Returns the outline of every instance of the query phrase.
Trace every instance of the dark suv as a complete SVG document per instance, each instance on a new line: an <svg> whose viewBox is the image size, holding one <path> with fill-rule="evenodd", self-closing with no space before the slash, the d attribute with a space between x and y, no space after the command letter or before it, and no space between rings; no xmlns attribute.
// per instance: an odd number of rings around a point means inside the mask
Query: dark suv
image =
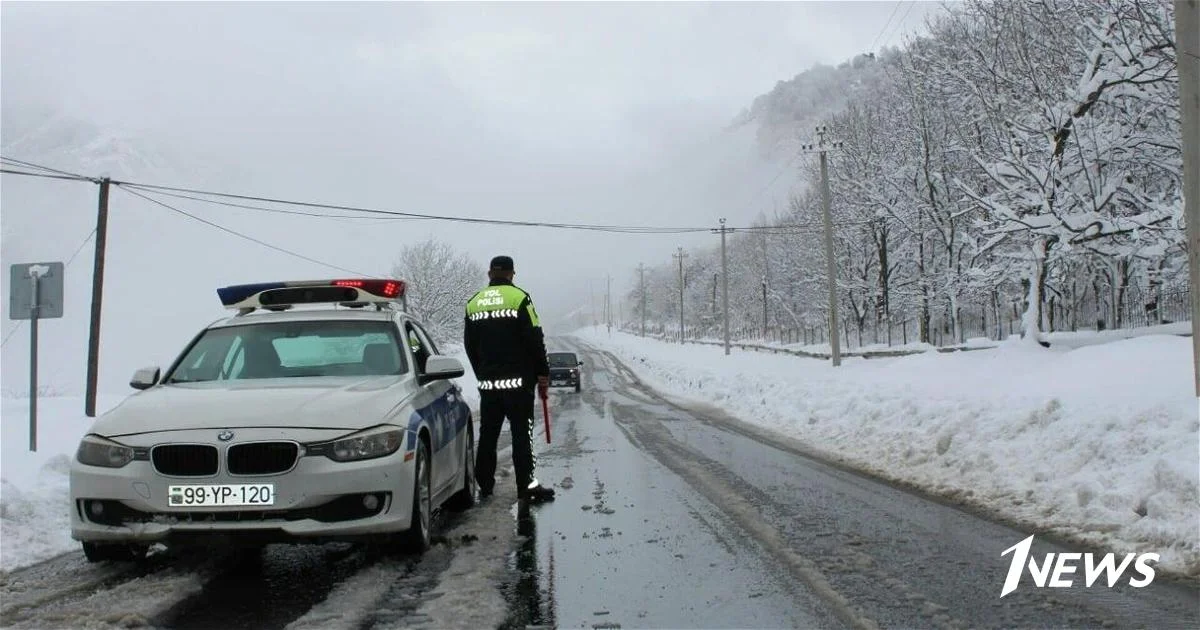
<svg viewBox="0 0 1200 630"><path fill-rule="evenodd" d="M547 354L550 371L550 387L574 387L576 392L581 391L581 382L580 367L584 363L578 359L577 354L570 352L555 352Z"/></svg>

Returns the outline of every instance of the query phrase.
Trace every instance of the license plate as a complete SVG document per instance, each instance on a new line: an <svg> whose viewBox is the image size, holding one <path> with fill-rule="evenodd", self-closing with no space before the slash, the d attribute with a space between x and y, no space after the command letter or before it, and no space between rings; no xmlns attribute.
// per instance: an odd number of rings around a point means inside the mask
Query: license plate
<svg viewBox="0 0 1200 630"><path fill-rule="evenodd" d="M562 380L554 380L556 381L552 381L552 385L563 385L567 384L567 382Z"/></svg>
<svg viewBox="0 0 1200 630"><path fill-rule="evenodd" d="M237 506L270 506L274 504L275 496L273 484L235 484L233 485L177 485L169 486L168 501L170 507L214 507Z"/></svg>

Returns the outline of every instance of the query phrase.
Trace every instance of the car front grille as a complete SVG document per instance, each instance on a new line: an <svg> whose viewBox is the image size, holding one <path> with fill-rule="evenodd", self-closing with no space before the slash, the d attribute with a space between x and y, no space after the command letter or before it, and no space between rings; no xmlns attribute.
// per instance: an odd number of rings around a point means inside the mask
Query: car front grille
<svg viewBox="0 0 1200 630"><path fill-rule="evenodd" d="M216 474L218 469L218 451L214 446L186 444L168 444L152 447L151 452L151 459L156 470L163 475L174 476L192 476L197 477L210 476Z"/></svg>
<svg viewBox="0 0 1200 630"><path fill-rule="evenodd" d="M297 444L292 442L262 442L232 445L228 450L226 464L228 473L238 475L265 475L281 473L290 470L294 465L299 454L299 448Z"/></svg>

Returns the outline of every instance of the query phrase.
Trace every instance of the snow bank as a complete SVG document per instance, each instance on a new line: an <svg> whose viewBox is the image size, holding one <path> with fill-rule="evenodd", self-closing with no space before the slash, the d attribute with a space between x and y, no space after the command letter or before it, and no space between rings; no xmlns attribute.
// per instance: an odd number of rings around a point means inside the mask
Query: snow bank
<svg viewBox="0 0 1200 630"><path fill-rule="evenodd" d="M872 473L996 512L1015 521L1121 551L1158 551L1162 570L1200 576L1200 410L1192 393L1192 340L1173 336L1146 336L1077 348L1043 348L1007 343L995 350L950 354L930 353L887 359L848 359L836 370L828 362L736 350L727 358L720 347L672 344L599 329L577 332L579 338L612 351L649 384L666 393L722 406L741 419L795 437L831 457Z"/></svg>
<svg viewBox="0 0 1200 630"><path fill-rule="evenodd" d="M8 570L33 563L76 548L78 544L70 538L69 501L69 466L80 439L91 426L93 420L84 414L84 399L80 397L52 397L38 399L38 443L36 452L29 452L29 398L3 399L0 409L0 569ZM123 398L119 396L100 396L97 401L97 412L102 413L117 405Z"/></svg>

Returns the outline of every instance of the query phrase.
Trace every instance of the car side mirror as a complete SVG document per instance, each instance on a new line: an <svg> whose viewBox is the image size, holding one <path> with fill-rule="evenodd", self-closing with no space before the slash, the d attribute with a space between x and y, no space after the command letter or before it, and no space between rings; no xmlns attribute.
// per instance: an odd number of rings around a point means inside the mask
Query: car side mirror
<svg viewBox="0 0 1200 630"><path fill-rule="evenodd" d="M584 362L582 361L578 361L577 364L577 366L583 366L584 364Z"/></svg>
<svg viewBox="0 0 1200 630"><path fill-rule="evenodd" d="M422 384L438 380L446 380L461 377L465 374L465 370L460 361L454 358L436 355L432 355L427 359L424 372L420 379Z"/></svg>
<svg viewBox="0 0 1200 630"><path fill-rule="evenodd" d="M131 387L138 390L144 390L154 386L158 383L161 373L160 367L155 366L138 369L133 375L130 382Z"/></svg>

